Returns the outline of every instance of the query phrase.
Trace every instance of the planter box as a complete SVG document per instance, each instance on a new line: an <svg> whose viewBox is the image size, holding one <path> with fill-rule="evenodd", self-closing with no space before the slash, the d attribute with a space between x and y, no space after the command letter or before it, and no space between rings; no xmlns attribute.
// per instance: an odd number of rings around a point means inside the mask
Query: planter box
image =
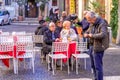
<svg viewBox="0 0 120 80"><path fill-rule="evenodd" d="M114 38L112 38L112 43L115 43L116 45L116 39Z"/></svg>
<svg viewBox="0 0 120 80"><path fill-rule="evenodd" d="M23 16L19 16L18 19L19 21L23 21L24 19L24 17Z"/></svg>

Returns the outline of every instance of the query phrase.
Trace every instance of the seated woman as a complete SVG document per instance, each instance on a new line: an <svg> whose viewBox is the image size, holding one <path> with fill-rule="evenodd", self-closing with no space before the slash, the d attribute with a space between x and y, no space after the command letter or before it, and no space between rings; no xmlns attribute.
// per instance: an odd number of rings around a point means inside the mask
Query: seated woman
<svg viewBox="0 0 120 80"><path fill-rule="evenodd" d="M63 42L76 41L77 39L77 35L74 30L74 29L71 28L71 22L69 21L64 21L63 24L63 28L61 32L60 33L60 37L62 41Z"/></svg>

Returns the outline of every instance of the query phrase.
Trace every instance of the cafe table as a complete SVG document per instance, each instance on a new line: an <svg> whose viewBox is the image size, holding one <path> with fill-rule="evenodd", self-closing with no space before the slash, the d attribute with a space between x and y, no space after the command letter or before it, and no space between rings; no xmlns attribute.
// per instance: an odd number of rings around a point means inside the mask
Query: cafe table
<svg viewBox="0 0 120 80"><path fill-rule="evenodd" d="M13 45L14 48L13 51L4 52L0 52L0 55L9 55L14 57L12 58L16 58L17 54L16 51L17 45L16 47L16 42L19 37L15 36L13 36L14 47ZM3 62L5 66L9 68L9 59L2 59L2 63ZM25 51L22 51L18 52L18 55L22 55L26 52ZM21 61L24 59L19 59Z"/></svg>
<svg viewBox="0 0 120 80"><path fill-rule="evenodd" d="M71 41L67 43L69 44L68 48L68 58L70 59L73 53L74 54L76 50L76 42L75 41ZM63 52L61 53L64 54L67 56L67 53L65 52ZM67 59L65 59L62 61L66 63ZM62 52L55 52L55 54L58 54Z"/></svg>

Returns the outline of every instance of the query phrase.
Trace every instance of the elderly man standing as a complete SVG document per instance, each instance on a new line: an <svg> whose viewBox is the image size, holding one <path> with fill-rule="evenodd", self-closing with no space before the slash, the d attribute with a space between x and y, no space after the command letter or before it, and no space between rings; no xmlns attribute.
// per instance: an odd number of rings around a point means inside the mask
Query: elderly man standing
<svg viewBox="0 0 120 80"><path fill-rule="evenodd" d="M95 78L95 80L103 80L103 62L102 60L104 55L104 51L108 48L109 44L108 34L107 31L108 33L107 28L108 24L104 21L105 20L95 14L94 12L89 12L86 14L86 18L87 20L90 24L90 26L88 30L87 29L87 33L84 34L84 37L86 37L90 39L91 48L92 47L94 47L89 49L93 50L92 57L92 62L93 60L92 65Z"/></svg>

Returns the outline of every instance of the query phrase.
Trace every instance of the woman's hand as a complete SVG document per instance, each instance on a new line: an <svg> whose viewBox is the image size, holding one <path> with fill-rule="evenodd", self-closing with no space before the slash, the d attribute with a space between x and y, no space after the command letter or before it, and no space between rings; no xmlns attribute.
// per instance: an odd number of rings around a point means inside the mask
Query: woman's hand
<svg viewBox="0 0 120 80"><path fill-rule="evenodd" d="M89 37L89 35L85 33L84 36L84 37L88 38L86 37Z"/></svg>
<svg viewBox="0 0 120 80"><path fill-rule="evenodd" d="M55 39L56 43L57 42L61 40L58 38Z"/></svg>

